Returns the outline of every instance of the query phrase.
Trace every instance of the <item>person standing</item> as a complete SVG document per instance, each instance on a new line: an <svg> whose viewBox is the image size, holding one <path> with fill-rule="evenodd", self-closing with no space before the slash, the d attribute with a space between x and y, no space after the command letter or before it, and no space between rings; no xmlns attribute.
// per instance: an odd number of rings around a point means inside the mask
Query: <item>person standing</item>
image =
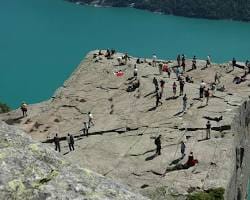
<svg viewBox="0 0 250 200"><path fill-rule="evenodd" d="M206 139L210 139L211 125L210 121L207 121L206 128Z"/></svg>
<svg viewBox="0 0 250 200"><path fill-rule="evenodd" d="M156 62L157 58L156 54L153 54L152 66L155 67L156 67Z"/></svg>
<svg viewBox="0 0 250 200"><path fill-rule="evenodd" d="M177 63L178 67L182 66L180 65L181 59L180 54L178 54L177 59Z"/></svg>
<svg viewBox="0 0 250 200"><path fill-rule="evenodd" d="M60 145L60 137L59 139L57 132L56 135L54 138L55 147L55 151L59 150L57 151L61 152Z"/></svg>
<svg viewBox="0 0 250 200"><path fill-rule="evenodd" d="M156 151L156 155L161 155L161 135L160 135L155 139Z"/></svg>
<svg viewBox="0 0 250 200"><path fill-rule="evenodd" d="M184 142L182 140L181 143L181 150L182 158L186 157L185 156L185 152L186 146Z"/></svg>
<svg viewBox="0 0 250 200"><path fill-rule="evenodd" d="M196 56L194 56L192 62L192 69L196 69L197 68L196 65Z"/></svg>
<svg viewBox="0 0 250 200"><path fill-rule="evenodd" d="M200 84L199 95L200 93L200 98L202 99L203 98L204 90L206 86L206 83L202 80Z"/></svg>
<svg viewBox="0 0 250 200"><path fill-rule="evenodd" d="M183 112L185 112L187 105L187 98L186 93L183 98Z"/></svg>
<svg viewBox="0 0 250 200"><path fill-rule="evenodd" d="M177 86L175 82L174 81L172 88L173 86L173 92L175 98L176 95L176 90Z"/></svg>
<svg viewBox="0 0 250 200"><path fill-rule="evenodd" d="M183 79L181 77L179 82L180 90L180 95L178 96L182 96L184 91L184 85L185 83Z"/></svg>
<svg viewBox="0 0 250 200"><path fill-rule="evenodd" d="M134 66L134 73L133 74L135 79L137 79L138 71L136 64Z"/></svg>
<svg viewBox="0 0 250 200"><path fill-rule="evenodd" d="M204 95L206 99L206 105L208 105L209 98L210 96L210 92L209 88L207 88L204 93Z"/></svg>
<svg viewBox="0 0 250 200"><path fill-rule="evenodd" d="M206 65L206 69L209 65L211 68L211 59L209 55L207 56Z"/></svg>
<svg viewBox="0 0 250 200"><path fill-rule="evenodd" d="M91 112L88 112L88 127L90 127L90 123L93 127L94 125L93 120L93 116Z"/></svg>
<svg viewBox="0 0 250 200"><path fill-rule="evenodd" d="M24 102L23 101L20 107L23 115L23 117L27 116L27 110L28 112L27 106L28 105Z"/></svg>
<svg viewBox="0 0 250 200"><path fill-rule="evenodd" d="M186 64L185 61L186 59L184 54L182 54L182 64L181 65L183 69L183 72L185 72L185 68Z"/></svg>
<svg viewBox="0 0 250 200"><path fill-rule="evenodd" d="M74 150L74 137L70 134L68 132L68 135L66 137L70 151Z"/></svg>
<svg viewBox="0 0 250 200"><path fill-rule="evenodd" d="M234 69L235 66L236 68L236 60L237 59L233 58L232 63L233 71Z"/></svg>

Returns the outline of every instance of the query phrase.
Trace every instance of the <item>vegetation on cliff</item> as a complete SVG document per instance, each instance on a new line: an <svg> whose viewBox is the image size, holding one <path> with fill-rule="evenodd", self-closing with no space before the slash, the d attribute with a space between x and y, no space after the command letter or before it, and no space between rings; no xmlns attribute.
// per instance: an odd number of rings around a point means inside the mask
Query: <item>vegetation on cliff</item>
<svg viewBox="0 0 250 200"><path fill-rule="evenodd" d="M103 1L91 0L67 0L73 2L81 2L87 4L99 4L104 6L125 7L129 6L141 9L148 9L146 10L161 12L166 14L170 14L182 16L203 18L218 19L230 19L246 21L250 21L250 0L241 1L243 0L230 0L226 1L218 0L191 0L187 1L183 0L126 0L107 0Z"/></svg>
<svg viewBox="0 0 250 200"><path fill-rule="evenodd" d="M7 104L3 103L0 102L0 113L5 113L10 111L11 110L9 106Z"/></svg>
<svg viewBox="0 0 250 200"><path fill-rule="evenodd" d="M215 188L217 189L212 189L208 191L204 192L199 192L188 196L188 200L224 200L224 199L223 195L225 191L224 188Z"/></svg>

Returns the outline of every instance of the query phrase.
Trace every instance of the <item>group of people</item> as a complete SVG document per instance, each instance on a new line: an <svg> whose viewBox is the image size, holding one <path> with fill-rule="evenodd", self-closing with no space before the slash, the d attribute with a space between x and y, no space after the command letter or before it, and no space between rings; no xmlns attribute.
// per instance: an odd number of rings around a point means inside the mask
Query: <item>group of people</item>
<svg viewBox="0 0 250 200"><path fill-rule="evenodd" d="M83 136L88 136L89 134L89 128L92 126L94 126L93 118L93 114L90 112L88 112L88 122L84 122L84 126L83 129L80 130L83 131ZM68 133L68 136L67 134L66 138L69 148L70 151L74 151L75 150L74 145L74 136L72 134ZM62 140L62 138L59 138L57 132L56 135L53 140L55 145L55 150L61 152L60 144L60 140Z"/></svg>

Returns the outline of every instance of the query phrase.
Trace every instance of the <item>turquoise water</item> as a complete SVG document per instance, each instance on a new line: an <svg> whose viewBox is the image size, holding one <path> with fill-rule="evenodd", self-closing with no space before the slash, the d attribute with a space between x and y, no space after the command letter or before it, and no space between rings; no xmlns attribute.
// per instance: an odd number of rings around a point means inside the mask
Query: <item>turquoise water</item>
<svg viewBox="0 0 250 200"><path fill-rule="evenodd" d="M48 99L70 74L88 51L100 48L115 48L120 51L126 51L135 56L148 57L155 53L162 58L175 58L177 53L184 53L188 56L196 55L203 58L208 54L212 55L213 59L218 62L231 60L234 55L239 61L250 57L250 23L246 23L226 21L214 21L168 16L133 9L117 8L96 8L71 4L61 0L13 0L9 1L0 1L0 67L1 71L0 78L0 101L4 101L14 108L18 106L22 100L33 103Z"/></svg>

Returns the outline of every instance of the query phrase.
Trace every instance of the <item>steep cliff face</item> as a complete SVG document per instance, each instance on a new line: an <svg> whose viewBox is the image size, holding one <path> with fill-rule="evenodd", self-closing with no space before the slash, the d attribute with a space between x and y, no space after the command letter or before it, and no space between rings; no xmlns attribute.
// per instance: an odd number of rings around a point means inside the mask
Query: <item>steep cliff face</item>
<svg viewBox="0 0 250 200"><path fill-rule="evenodd" d="M9 126L2 122L0 122L0 165L1 169L0 174L0 199L18 199L51 200L58 199L62 200L66 199L89 200L140 200L147 200L145 198L132 192L125 186L116 183L102 176L90 171L71 164L62 157L62 156L46 145L34 141L25 133L13 126Z"/></svg>
<svg viewBox="0 0 250 200"><path fill-rule="evenodd" d="M221 0L191 0L187 1L183 0L67 0L73 2L81 2L87 4L93 4L105 6L124 7L133 7L141 9L148 9L146 10L161 12L167 14L171 14L180 16L195 17L199 18L222 19L232 19L237 20L250 21L250 0L241 1L243 0L229 0L225 1Z"/></svg>

